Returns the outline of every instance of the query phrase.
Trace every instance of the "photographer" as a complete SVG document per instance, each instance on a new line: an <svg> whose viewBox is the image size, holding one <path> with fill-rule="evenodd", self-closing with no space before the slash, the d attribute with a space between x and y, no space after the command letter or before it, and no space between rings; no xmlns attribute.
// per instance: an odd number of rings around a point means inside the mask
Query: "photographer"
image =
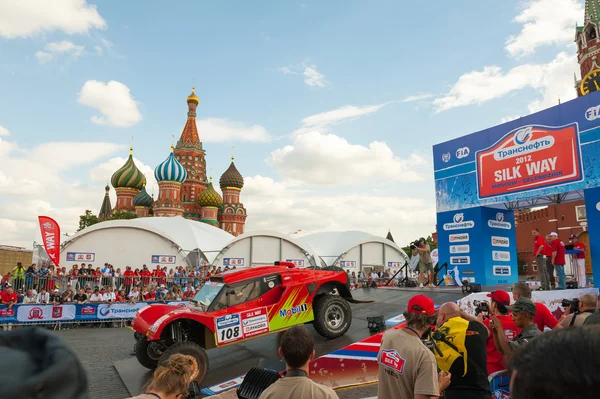
<svg viewBox="0 0 600 399"><path fill-rule="evenodd" d="M314 382L308 377L309 373L309 364L315 355L313 338L305 326L300 325L291 328L283 333L279 349L279 355L284 358L286 365L286 376L272 384L260 395L260 399L277 399L281 398L298 399L338 399L337 394L330 388Z"/></svg>
<svg viewBox="0 0 600 399"><path fill-rule="evenodd" d="M419 279L421 283L426 279L425 278L424 274L428 274L426 280L427 280L426 285L432 286L433 278L433 262L432 262L430 246L426 242L425 238L421 237L418 241L415 242L416 250L420 253L419 274ZM419 286L422 287L422 284Z"/></svg>
<svg viewBox="0 0 600 399"><path fill-rule="evenodd" d="M540 331L543 331L546 326L550 329L558 329L562 328L559 322L545 305L541 303L535 302L534 304L536 308L534 322ZM516 282L512 288L512 295L514 300L516 301L520 298L525 298L531 300L532 296L531 289L525 282Z"/></svg>
<svg viewBox="0 0 600 399"><path fill-rule="evenodd" d="M521 333L511 340L509 340L502 327L502 323L496 316L492 317L490 327L493 333L496 347L499 352L505 355L510 359L515 351L523 346L536 337L542 335L542 333L534 322L534 317L536 313L536 306L531 300L524 298L519 298L512 307L507 307L507 309L513 311L513 319L517 327L521 328Z"/></svg>
<svg viewBox="0 0 600 399"><path fill-rule="evenodd" d="M409 300L407 310L403 313L407 326L403 329L395 329L386 331L383 336L381 348L378 357L379 366L378 383L378 399L397 398L407 398L424 399L437 398L442 390L449 384L451 375L447 373L438 373L434 354L423 344L421 338L435 320L435 309L434 302L429 298L423 295L416 295Z"/></svg>
<svg viewBox="0 0 600 399"><path fill-rule="evenodd" d="M500 290L496 290L486 295L491 298L490 305L490 315L500 321L503 330L508 339L512 340L519 334L520 330L515 323L507 308L510 303L510 296L506 291ZM486 318L483 323L489 330L486 346L487 358L487 371L488 375L500 371L505 370L507 364L505 356L497 350L494 340L493 333L490 328L491 318Z"/></svg>
<svg viewBox="0 0 600 399"><path fill-rule="evenodd" d="M570 306L564 310L567 316L559 323L564 327L582 326L587 318L589 316L597 310L597 298L592 294L584 294L579 299L577 303L572 303L576 300L568 301Z"/></svg>
<svg viewBox="0 0 600 399"><path fill-rule="evenodd" d="M488 382L486 344L488 336L488 331L484 324L475 318L460 311L457 304L449 302L441 306L436 324L438 328L433 337L441 352L436 354L437 365L441 370L450 372L452 376L450 384L445 392L445 399L491 399L490 386Z"/></svg>

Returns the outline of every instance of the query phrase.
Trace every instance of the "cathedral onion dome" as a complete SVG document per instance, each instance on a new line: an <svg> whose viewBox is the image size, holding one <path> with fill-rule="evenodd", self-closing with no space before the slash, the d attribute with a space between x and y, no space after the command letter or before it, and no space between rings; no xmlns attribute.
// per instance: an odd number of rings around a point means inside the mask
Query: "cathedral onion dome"
<svg viewBox="0 0 600 399"><path fill-rule="evenodd" d="M220 195L214 188L212 182L212 176L206 190L198 197L197 202L200 206L205 207L220 207L223 201Z"/></svg>
<svg viewBox="0 0 600 399"><path fill-rule="evenodd" d="M144 185L140 191L133 199L133 205L137 207L150 207L152 206L154 201L150 195L148 194Z"/></svg>
<svg viewBox="0 0 600 399"><path fill-rule="evenodd" d="M157 166L155 170L155 177L158 182L164 181L168 181L182 183L186 180L187 176L187 171L183 165L175 158L173 151L173 146L171 146L171 152L167 158L167 159Z"/></svg>
<svg viewBox="0 0 600 399"><path fill-rule="evenodd" d="M227 188L232 188L243 189L244 181L242 176L237 169L234 164L234 159L232 156L232 161L228 169L224 172L219 181L220 186L222 189Z"/></svg>
<svg viewBox="0 0 600 399"><path fill-rule="evenodd" d="M138 190L142 188L145 182L145 177L141 171L137 167L134 162L132 155L133 148L130 148L130 153L128 158L125 164L112 175L111 182L114 188L127 188L134 189Z"/></svg>
<svg viewBox="0 0 600 399"><path fill-rule="evenodd" d="M197 104L199 103L199 99L195 93L195 89L193 86L192 91L192 92L187 98L187 103L193 103Z"/></svg>

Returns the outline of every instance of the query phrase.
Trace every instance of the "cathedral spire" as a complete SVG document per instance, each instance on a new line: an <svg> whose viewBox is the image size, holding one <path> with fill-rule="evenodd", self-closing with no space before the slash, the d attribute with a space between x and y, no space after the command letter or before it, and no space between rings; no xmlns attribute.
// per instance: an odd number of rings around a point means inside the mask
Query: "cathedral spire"
<svg viewBox="0 0 600 399"><path fill-rule="evenodd" d="M110 187L108 183L105 188L105 195L98 216L99 219L105 219L109 218L112 214L112 208L109 193L110 191Z"/></svg>
<svg viewBox="0 0 600 399"><path fill-rule="evenodd" d="M186 99L188 106L188 117L180 138L177 144L176 148L192 148L202 150L202 144L199 137L196 124L196 109L199 103L199 99L195 93L195 89L192 87L192 92Z"/></svg>

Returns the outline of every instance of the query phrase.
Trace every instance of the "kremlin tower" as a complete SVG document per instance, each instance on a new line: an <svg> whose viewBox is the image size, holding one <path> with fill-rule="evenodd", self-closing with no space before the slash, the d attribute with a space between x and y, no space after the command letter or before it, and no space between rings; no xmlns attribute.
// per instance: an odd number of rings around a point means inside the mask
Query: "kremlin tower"
<svg viewBox="0 0 600 399"><path fill-rule="evenodd" d="M146 190L146 178L134 163L131 147L129 157L124 165L112 175L111 182L116 191L117 201L115 208L111 210L109 194L110 186L106 187L105 195L99 215L100 219L108 219L114 211L123 211L134 212L139 217L164 217L181 216L185 218L203 222L222 229L236 236L243 234L246 217L246 210L240 200L240 195L244 182L243 178L235 166L233 156L230 166L220 178L219 183L223 196L216 191L211 180L207 182L205 152L196 127L196 109L200 101L192 88L192 92L187 98L188 111L187 120L180 137L175 146L171 146L171 152L167 158L155 168L154 175L159 187L159 194L155 202Z"/></svg>
<svg viewBox="0 0 600 399"><path fill-rule="evenodd" d="M132 155L133 148L130 148L130 154L125 164L112 175L111 183L115 189L117 197L116 205L113 211L122 211L135 212L135 207L133 203L133 199L143 187L145 183L145 177L135 164Z"/></svg>
<svg viewBox="0 0 600 399"><path fill-rule="evenodd" d="M578 62L580 66L580 72L581 80L577 80L577 76L575 74L575 86L578 96L582 96L590 92L600 90L600 42L598 37L600 25L600 0L586 0L585 5L584 23L583 26L576 26L575 39L577 50Z"/></svg>

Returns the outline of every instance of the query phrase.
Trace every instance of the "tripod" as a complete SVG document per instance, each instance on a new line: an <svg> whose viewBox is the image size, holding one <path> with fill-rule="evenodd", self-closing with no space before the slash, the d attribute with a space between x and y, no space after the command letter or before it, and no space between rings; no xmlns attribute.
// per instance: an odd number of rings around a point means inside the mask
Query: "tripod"
<svg viewBox="0 0 600 399"><path fill-rule="evenodd" d="M445 273L448 273L448 263L446 262L440 266L439 267L439 263L435 266L434 271L434 286L438 286L444 281L442 277L442 279L438 280L439 273L443 270L445 270ZM442 276L444 275L443 273Z"/></svg>
<svg viewBox="0 0 600 399"><path fill-rule="evenodd" d="M388 279L384 285L384 286L388 286L391 281L401 272L404 271L404 276L406 276L397 283L398 287L405 287L410 286L412 285L412 281L408 278L408 263L406 263L390 278Z"/></svg>

